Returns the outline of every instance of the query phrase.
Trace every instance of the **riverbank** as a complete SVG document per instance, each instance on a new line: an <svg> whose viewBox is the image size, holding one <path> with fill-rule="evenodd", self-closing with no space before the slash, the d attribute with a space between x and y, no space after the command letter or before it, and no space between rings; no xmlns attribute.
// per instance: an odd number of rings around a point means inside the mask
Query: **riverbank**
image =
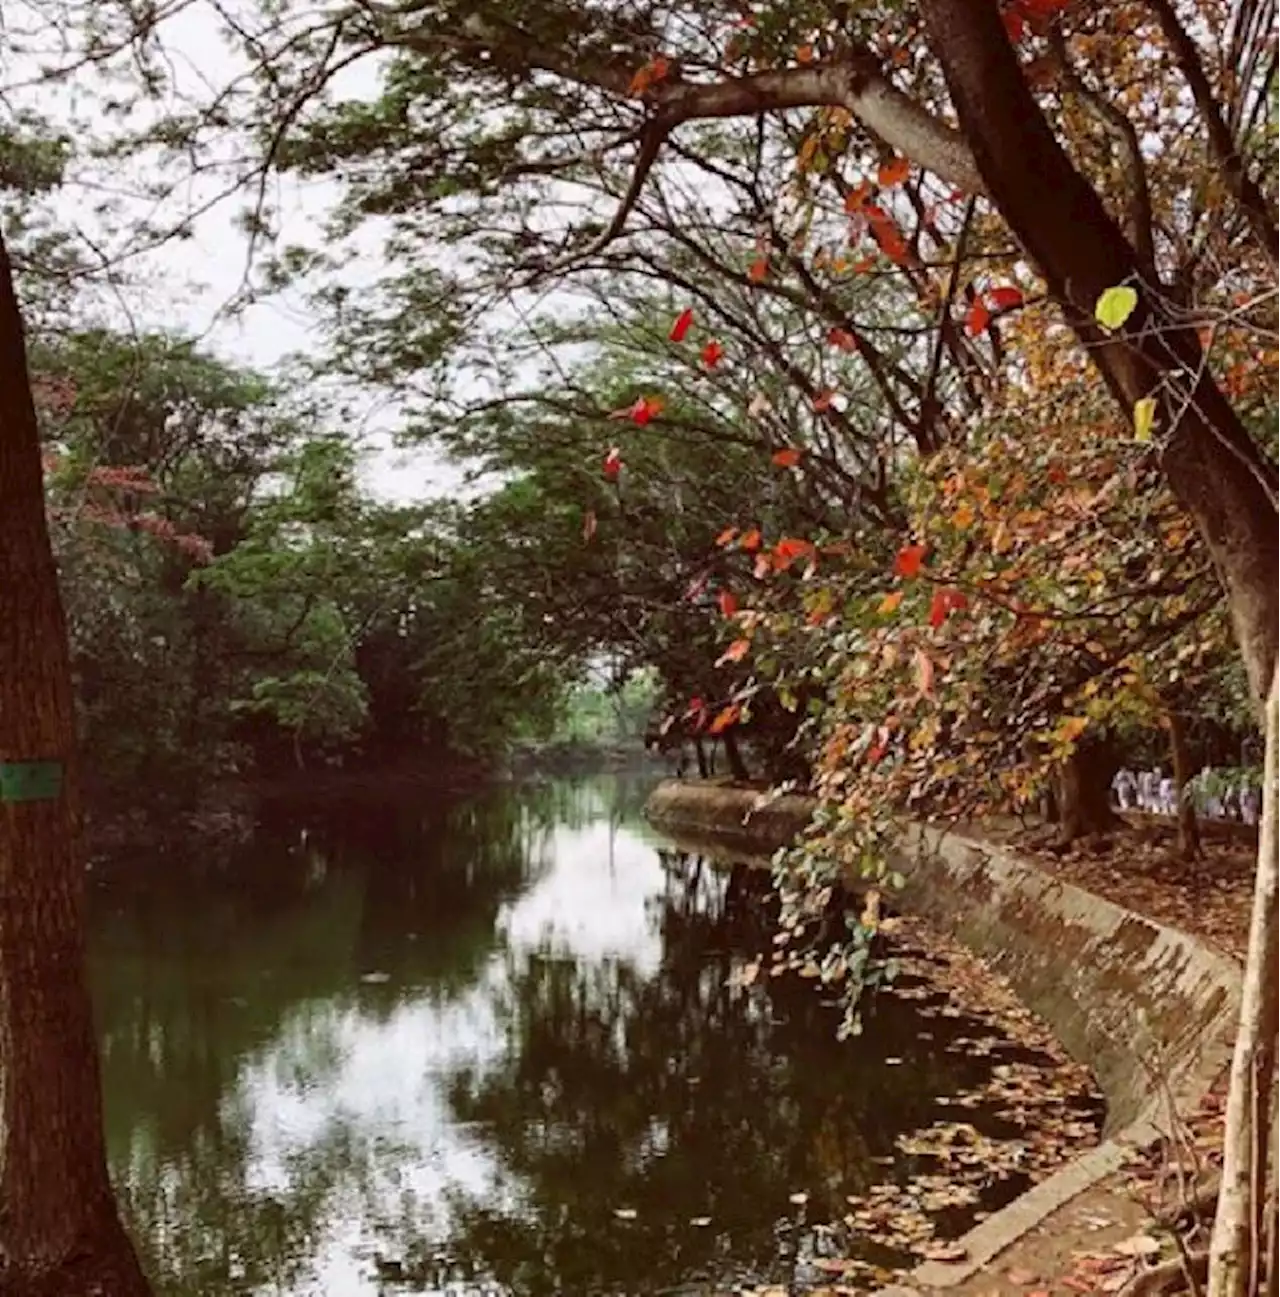
<svg viewBox="0 0 1280 1297"><path fill-rule="evenodd" d="M1040 858L1020 852L1018 827L996 823L977 833L932 834L929 844L935 863L921 871L919 858L898 862L910 876L901 904L952 924L955 934L1010 977L1028 1004L1049 1019L1074 1056L1095 1066L1123 1129L1109 1123L1110 1144L1084 1168L1068 1168L1051 1195L1037 1190L984 1225L960 1265L926 1265L911 1281L923 1287L945 1287L964 1294L1054 1293L1118 1291L1167 1246L1140 1231L1145 1222L1172 1210L1174 1197L1210 1171L1220 1138L1220 1102L1215 1085L1226 1063L1234 1026L1238 963L1247 923L1252 866L1246 849L1208 843L1205 860L1188 869L1151 826L1117 835L1106 849ZM751 812L757 794L745 789L677 787L667 782L650 801L651 820L664 831L684 829L703 837L719 828L740 845L748 834L759 850L774 850L806 823L813 805L792 797L765 822Z"/></svg>

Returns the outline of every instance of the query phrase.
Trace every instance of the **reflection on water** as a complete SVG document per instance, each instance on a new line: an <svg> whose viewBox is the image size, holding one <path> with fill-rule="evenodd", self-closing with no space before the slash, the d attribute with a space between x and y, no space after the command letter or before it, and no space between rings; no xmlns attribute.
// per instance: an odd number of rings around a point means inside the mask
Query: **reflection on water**
<svg viewBox="0 0 1280 1297"><path fill-rule="evenodd" d="M770 939L751 874L719 872L659 847L639 822L644 785L601 779L495 794L461 804L373 802L275 809L239 860L214 866L140 860L92 890L92 963L100 1017L111 1164L134 1234L161 1295L446 1293L653 1293L681 1282L794 1277L820 1237L805 1223L838 1216L844 1197L892 1174L895 1135L931 1121L933 1098L958 1092L992 1063L945 1054L940 1029L922 1041L910 1004L885 1001L858 1041L837 1045L834 1014L808 984L775 983L767 994L729 986L729 972Z"/></svg>

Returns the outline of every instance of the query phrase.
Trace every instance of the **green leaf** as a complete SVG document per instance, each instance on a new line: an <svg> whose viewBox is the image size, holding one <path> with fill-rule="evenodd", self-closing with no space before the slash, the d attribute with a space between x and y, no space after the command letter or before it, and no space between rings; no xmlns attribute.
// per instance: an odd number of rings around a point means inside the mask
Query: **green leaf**
<svg viewBox="0 0 1280 1297"><path fill-rule="evenodd" d="M1129 318L1136 308L1138 301L1138 295L1135 289L1126 285L1118 285L1106 289L1099 297L1095 307L1095 317L1105 330L1112 331L1119 329Z"/></svg>
<svg viewBox="0 0 1280 1297"><path fill-rule="evenodd" d="M1157 407L1157 403L1155 397L1145 397L1138 400L1134 405L1133 416L1134 435L1136 440L1143 443L1149 442L1152 438Z"/></svg>

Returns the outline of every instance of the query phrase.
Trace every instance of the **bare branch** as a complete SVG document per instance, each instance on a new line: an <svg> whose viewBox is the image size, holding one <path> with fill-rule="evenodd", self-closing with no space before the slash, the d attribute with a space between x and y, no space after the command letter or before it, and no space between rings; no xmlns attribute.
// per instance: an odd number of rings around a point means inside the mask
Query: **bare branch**
<svg viewBox="0 0 1280 1297"><path fill-rule="evenodd" d="M1259 187L1249 174L1239 148L1222 115L1214 92L1194 42L1180 21L1170 0L1147 0L1186 80L1204 123L1210 150L1218 166L1228 191L1241 207L1257 240L1274 266L1278 262L1277 229L1270 205Z"/></svg>

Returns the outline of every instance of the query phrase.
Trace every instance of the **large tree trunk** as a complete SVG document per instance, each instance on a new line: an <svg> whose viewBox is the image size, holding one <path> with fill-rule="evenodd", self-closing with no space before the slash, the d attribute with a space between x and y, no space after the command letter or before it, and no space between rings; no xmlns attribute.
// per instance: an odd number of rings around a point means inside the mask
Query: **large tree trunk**
<svg viewBox="0 0 1280 1297"><path fill-rule="evenodd" d="M1054 788L1058 822L1058 843L1065 846L1087 835L1109 831L1120 822L1111 807L1109 793L1115 762L1106 760L1107 745L1100 743L1083 743L1058 769Z"/></svg>
<svg viewBox="0 0 1280 1297"><path fill-rule="evenodd" d="M96 1042L85 964L78 796L68 640L45 516L39 441L27 370L22 326L7 253L0 241L0 1292L7 1297L134 1297L149 1291L117 1215L105 1162Z"/></svg>

